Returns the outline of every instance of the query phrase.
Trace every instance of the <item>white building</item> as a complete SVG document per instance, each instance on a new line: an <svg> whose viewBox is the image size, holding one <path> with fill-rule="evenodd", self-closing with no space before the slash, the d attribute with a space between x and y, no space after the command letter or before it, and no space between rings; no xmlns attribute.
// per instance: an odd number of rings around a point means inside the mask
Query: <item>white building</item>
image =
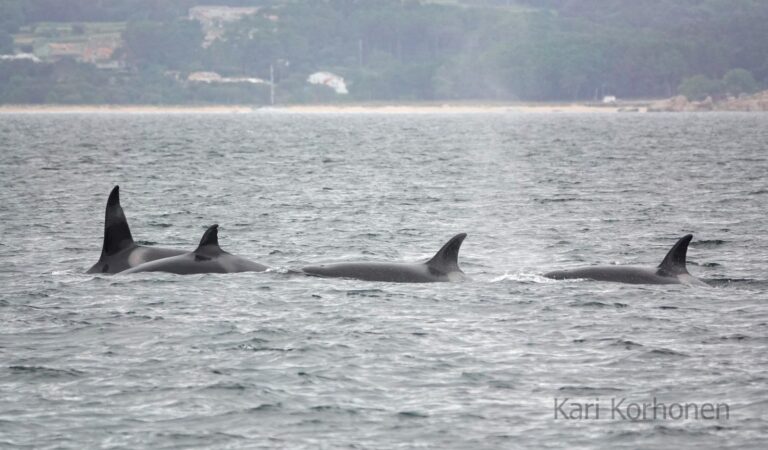
<svg viewBox="0 0 768 450"><path fill-rule="evenodd" d="M329 72L317 72L310 75L307 80L311 84L328 86L333 89L338 94L349 94L344 80L342 77Z"/></svg>

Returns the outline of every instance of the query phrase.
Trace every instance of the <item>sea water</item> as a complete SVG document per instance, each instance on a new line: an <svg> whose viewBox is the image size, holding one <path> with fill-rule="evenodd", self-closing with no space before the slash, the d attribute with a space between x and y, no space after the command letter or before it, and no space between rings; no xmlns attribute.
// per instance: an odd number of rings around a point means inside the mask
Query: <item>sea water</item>
<svg viewBox="0 0 768 450"><path fill-rule="evenodd" d="M762 447L768 437L768 234L768 115L733 113L689 114L220 114L1 114L0 127L0 447L49 448L515 448ZM218 222L222 249L273 267L268 273L110 276L84 274L100 255L106 197L114 185L120 185L122 203L135 239L142 244L193 250L207 227ZM468 232L458 261L470 280L462 283L401 284L304 277L293 272L307 264L348 261L425 261L456 233ZM631 285L584 281L549 281L540 275L546 271L597 264L657 265L678 238L693 232L687 269L713 287Z"/></svg>

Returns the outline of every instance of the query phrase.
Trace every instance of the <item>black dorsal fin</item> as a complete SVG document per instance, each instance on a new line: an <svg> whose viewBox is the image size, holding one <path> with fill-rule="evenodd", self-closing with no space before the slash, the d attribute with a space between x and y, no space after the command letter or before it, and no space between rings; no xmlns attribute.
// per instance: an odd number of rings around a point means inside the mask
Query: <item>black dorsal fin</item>
<svg viewBox="0 0 768 450"><path fill-rule="evenodd" d="M688 273L686 267L687 250L690 242L693 236L692 234L687 234L678 240L669 251L659 266L658 265L659 270L673 274Z"/></svg>
<svg viewBox="0 0 768 450"><path fill-rule="evenodd" d="M458 254L463 241L467 235L466 233L460 233L449 240L426 264L431 268L439 271L443 273L448 273L454 271L460 271L458 264Z"/></svg>
<svg viewBox="0 0 768 450"><path fill-rule="evenodd" d="M119 186L115 186L109 196L106 208L105 217L104 238L102 254L107 256L112 255L135 245L125 216L120 204L119 191Z"/></svg>
<svg viewBox="0 0 768 450"><path fill-rule="evenodd" d="M195 254L207 256L214 256L223 252L218 243L218 224L213 224L205 232L200 242L198 247L194 252Z"/></svg>

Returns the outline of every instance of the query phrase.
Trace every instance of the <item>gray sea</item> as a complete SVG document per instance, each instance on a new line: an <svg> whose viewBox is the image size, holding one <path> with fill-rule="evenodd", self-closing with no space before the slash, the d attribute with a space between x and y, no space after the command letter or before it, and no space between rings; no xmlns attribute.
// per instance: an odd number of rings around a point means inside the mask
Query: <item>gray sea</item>
<svg viewBox="0 0 768 450"><path fill-rule="evenodd" d="M688 114L258 114L1 114L0 128L0 448L373 448L765 448L768 443L768 246L768 115L732 113ZM84 274L100 255L106 197L114 185L121 186L121 200L135 239L145 244L193 250L208 225L220 224L219 242L225 250L275 268L267 273L180 276L167 274L113 276ZM304 277L291 272L305 264L356 260L425 261L458 232L467 232L459 263L472 280L461 283L401 284ZM680 236L693 232L688 269L713 287L630 285L589 281L551 281L540 276L545 271L596 264L657 265Z"/></svg>

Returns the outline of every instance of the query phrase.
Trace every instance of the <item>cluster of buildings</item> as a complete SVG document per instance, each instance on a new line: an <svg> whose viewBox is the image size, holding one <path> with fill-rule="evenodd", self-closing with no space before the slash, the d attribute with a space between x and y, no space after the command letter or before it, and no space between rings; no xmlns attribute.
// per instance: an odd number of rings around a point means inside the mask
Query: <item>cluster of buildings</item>
<svg viewBox="0 0 768 450"><path fill-rule="evenodd" d="M118 69L124 66L122 62L115 57L115 53L122 45L122 33L126 26L121 23L87 24L89 25L62 23L44 23L24 27L15 37L15 46L21 50L21 55L33 55L36 62L55 62L65 58L71 58L81 62L93 64L102 69Z"/></svg>
<svg viewBox="0 0 768 450"><path fill-rule="evenodd" d="M202 46L205 48L209 47L215 40L223 38L226 26L229 23L236 22L248 16L257 14L260 8L256 7L240 7L218 6L198 6L190 8L188 18L199 22L204 32L204 40Z"/></svg>
<svg viewBox="0 0 768 450"><path fill-rule="evenodd" d="M41 23L25 27L14 37L15 45L22 52L12 55L0 55L0 60L16 60L25 59L35 62L56 62L66 58L94 65L103 70L115 70L126 69L125 59L118 50L124 45L122 36L126 27L125 23ZM218 39L223 39L228 25L249 16L258 14L261 8L256 7L204 6L195 6L188 11L188 19L200 22L205 37L201 45L206 48ZM253 77L226 77L211 71L193 72L185 77L176 71L167 74L180 81L211 84L230 83L273 84L269 80ZM329 72L315 72L306 79L309 84L326 86L339 94L348 94L344 78ZM279 18L273 15L263 15L266 20L277 22Z"/></svg>
<svg viewBox="0 0 768 450"><path fill-rule="evenodd" d="M268 84L269 82L260 78L250 77L224 77L215 72L206 71L194 72L189 74L186 81L211 84L214 83L239 83L262 84Z"/></svg>
<svg viewBox="0 0 768 450"><path fill-rule="evenodd" d="M123 62L113 58L114 53L120 46L120 41L113 40L111 41L60 42L55 42L45 43L34 48L33 54L41 60L46 61L56 61L66 57L71 57L78 61L93 64L102 69L118 69L124 66Z"/></svg>

